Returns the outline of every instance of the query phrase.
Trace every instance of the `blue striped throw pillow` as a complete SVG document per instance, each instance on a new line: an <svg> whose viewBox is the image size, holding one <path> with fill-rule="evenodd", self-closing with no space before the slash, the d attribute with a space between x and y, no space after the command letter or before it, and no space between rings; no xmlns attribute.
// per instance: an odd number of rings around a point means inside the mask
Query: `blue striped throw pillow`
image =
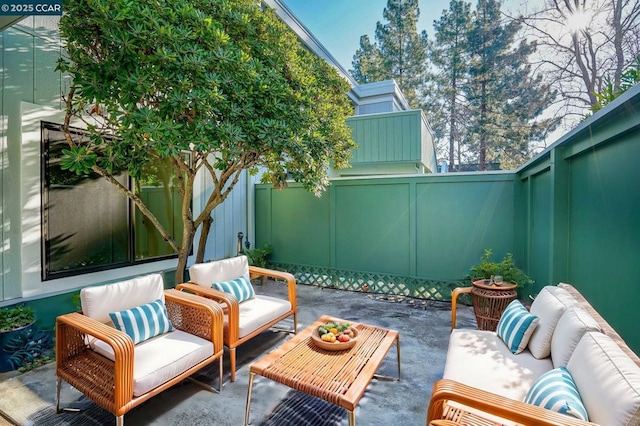
<svg viewBox="0 0 640 426"><path fill-rule="evenodd" d="M173 326L168 318L167 310L162 300L158 299L150 303L119 312L108 313L116 329L123 331L130 336L135 344L159 335L173 330Z"/></svg>
<svg viewBox="0 0 640 426"><path fill-rule="evenodd" d="M232 294L235 296L239 303L254 297L255 293L250 281L250 280L244 275L233 280L222 282L216 282L211 285L216 290Z"/></svg>
<svg viewBox="0 0 640 426"><path fill-rule="evenodd" d="M497 334L505 343L513 354L520 354L526 347L530 338L538 324L539 320L537 316L530 314L520 301L515 300L507 306L500 319L497 326Z"/></svg>
<svg viewBox="0 0 640 426"><path fill-rule="evenodd" d="M530 404L542 407L550 410L586 421L588 421L588 415L572 377L568 370L564 367L559 367L543 374L535 381L525 397L524 402Z"/></svg>

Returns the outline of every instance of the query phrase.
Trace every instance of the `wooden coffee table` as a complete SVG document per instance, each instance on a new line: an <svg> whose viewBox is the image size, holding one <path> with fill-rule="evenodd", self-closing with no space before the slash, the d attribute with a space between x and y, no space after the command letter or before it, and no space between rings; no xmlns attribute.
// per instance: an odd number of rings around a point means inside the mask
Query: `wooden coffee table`
<svg viewBox="0 0 640 426"><path fill-rule="evenodd" d="M397 349L398 376L396 380L400 380L400 356L399 333L395 331L327 316L323 316L304 330L272 352L251 365L244 425L248 425L253 382L256 374L344 408L348 411L350 426L355 426L355 408L373 377L384 379L392 379L375 374L394 342ZM327 351L316 346L311 338L311 334L322 324L330 321L341 322L350 322L358 331L358 340L353 348L342 351Z"/></svg>

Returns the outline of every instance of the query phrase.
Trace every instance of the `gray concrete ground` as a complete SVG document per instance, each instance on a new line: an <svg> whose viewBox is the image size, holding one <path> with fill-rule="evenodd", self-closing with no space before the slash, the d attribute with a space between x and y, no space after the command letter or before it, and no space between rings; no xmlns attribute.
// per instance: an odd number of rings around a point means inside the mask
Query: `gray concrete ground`
<svg viewBox="0 0 640 426"><path fill-rule="evenodd" d="M450 303L399 298L361 293L356 293L298 285L298 329L301 330L322 315L327 314L350 321L361 322L398 330L400 335L401 381L373 380L356 409L356 424L361 425L425 425L427 407L433 383L442 377L450 328ZM283 343L290 336L284 333L269 331L238 348L238 370L235 383L229 381L228 356L225 352L223 389L221 393L213 393L190 381L176 386L129 412L125 417L126 425L243 425L248 386L248 372L251 362ZM115 424L112 416L97 407L68 385L63 386L62 403L82 409L79 413L55 414L55 369L53 363L21 375L9 378L0 382L0 412L13 423L33 425L92 425ZM251 425L348 425L346 411L320 400L299 393L259 376L254 382L250 421ZM396 350L392 348L378 373L396 377L397 369ZM471 307L463 306L459 308L459 327L473 327L475 323ZM285 294L285 285L269 281L265 286L257 285L256 292L270 294ZM203 372L198 378L217 387L217 370L213 368Z"/></svg>

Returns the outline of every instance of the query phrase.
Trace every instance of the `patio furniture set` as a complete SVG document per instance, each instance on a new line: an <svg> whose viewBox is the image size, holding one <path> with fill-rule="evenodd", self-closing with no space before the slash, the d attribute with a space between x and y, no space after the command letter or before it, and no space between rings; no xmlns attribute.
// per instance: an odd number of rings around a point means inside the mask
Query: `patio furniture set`
<svg viewBox="0 0 640 426"><path fill-rule="evenodd" d="M118 425L124 424L125 413L163 391L190 377L193 373L218 360L219 388L221 392L223 347L228 347L231 370L231 382L236 380L236 348L288 317L293 317L293 329L287 331L295 334L297 329L296 280L290 273L249 266L245 255L234 258L194 265L189 270L191 281L165 291L161 275L155 274L113 284L81 289L81 311L59 316L56 321L57 349L56 365L57 383L56 410L60 412L60 390L63 379L101 407L114 414ZM397 332L362 324L352 324L359 332L354 346L340 354L313 345L311 335L320 322L313 324L278 349L251 366L251 382L247 396L246 419L248 423L253 378L257 374L345 408L349 414L349 425L355 425L355 408L388 351L396 343L398 354L398 380L400 375L399 337ZM287 284L287 299L255 294L249 278L260 274ZM319 381L318 369L330 361L339 361L350 369L350 375L336 369ZM199 383L213 391L217 390L204 383ZM317 321L329 322L329 316Z"/></svg>
<svg viewBox="0 0 640 426"><path fill-rule="evenodd" d="M204 367L218 361L218 390L204 383L200 384L215 392L221 392L224 345L229 350L231 381L236 379L236 348L289 317L293 317L293 329L286 331L297 335L251 365L244 423L249 424L253 384L257 375L342 407L347 411L349 426L355 425L355 408L391 348L396 345L398 373L396 380L400 379L399 332L365 324L352 324L355 337L347 349L333 350L315 343L314 334L323 323L342 320L324 316L297 334L296 280L290 273L249 266L245 256L234 258L194 265L189 269L191 282L178 285L175 289L164 289L161 275L151 275L113 284L84 288L81 292L82 311L59 316L56 325L56 363L57 385L56 409L60 411L60 387L63 379L114 416L118 425L123 425L126 412L185 379ZM535 300L530 311L521 312L514 301L506 308L497 325L497 331L455 329L457 295L469 290L454 290L452 308L452 330L443 379L435 383L427 412L427 425L594 424L570 416L588 413L590 420L605 425L640 425L640 361L613 330L573 287L564 284L545 288ZM572 377L586 409L570 405L540 403L528 394L545 375L554 378L558 374ZM267 276L287 285L287 299L256 294L249 279L258 275ZM526 337L505 340L503 328L508 321L512 324L528 323ZM515 311L518 321L510 321Z"/></svg>

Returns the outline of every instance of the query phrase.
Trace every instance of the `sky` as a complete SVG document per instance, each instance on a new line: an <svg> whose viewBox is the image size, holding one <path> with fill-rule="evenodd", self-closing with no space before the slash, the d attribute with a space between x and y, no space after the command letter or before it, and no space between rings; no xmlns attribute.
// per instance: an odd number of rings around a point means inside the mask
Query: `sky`
<svg viewBox="0 0 640 426"><path fill-rule="evenodd" d="M376 22L385 22L382 14L388 0L282 0L285 4L338 61L347 71L351 68L351 62L354 54L359 47L359 37L367 33L373 42ZM419 0L420 16L418 27L419 31L426 30L429 38L433 38L433 21L439 19L443 10L448 8L450 0ZM520 0L508 0L503 9L510 9L511 4L515 5Z"/></svg>

